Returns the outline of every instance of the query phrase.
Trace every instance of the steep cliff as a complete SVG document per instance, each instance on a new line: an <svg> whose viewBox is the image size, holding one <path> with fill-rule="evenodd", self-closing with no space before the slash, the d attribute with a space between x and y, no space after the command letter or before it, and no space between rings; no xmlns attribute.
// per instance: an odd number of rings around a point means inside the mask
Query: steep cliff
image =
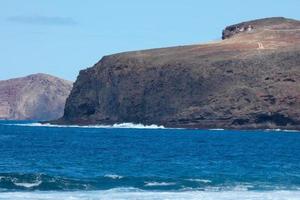
<svg viewBox="0 0 300 200"><path fill-rule="evenodd" d="M72 83L49 75L43 74L36 74L24 77L12 79L8 80L0 81L0 119L21 120L47 120L54 119L58 118L62 116L66 99L70 92L72 87Z"/></svg>
<svg viewBox="0 0 300 200"><path fill-rule="evenodd" d="M127 122L163 125L167 127L216 128L277 128L300 129L300 21L283 18L268 18L243 23L227 27L223 32L223 40L206 44L174 47L122 53L103 57L99 62L92 67L81 71L69 97L68 97L63 117L53 123L72 124L109 124Z"/></svg>

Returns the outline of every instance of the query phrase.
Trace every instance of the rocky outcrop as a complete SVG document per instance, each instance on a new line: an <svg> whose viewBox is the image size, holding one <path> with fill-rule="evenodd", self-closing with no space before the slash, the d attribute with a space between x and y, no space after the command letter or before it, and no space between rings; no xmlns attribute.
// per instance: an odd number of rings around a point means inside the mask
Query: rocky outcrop
<svg viewBox="0 0 300 200"><path fill-rule="evenodd" d="M53 123L72 124L110 124L126 122L163 125L167 127L216 128L248 129L253 128L273 128L300 129L300 22L295 20L280 18L270 18L241 23L227 27L223 32L223 40L206 44L175 47L122 53L103 57L99 62L92 67L81 71L69 97L68 97L63 117Z"/></svg>
<svg viewBox="0 0 300 200"><path fill-rule="evenodd" d="M227 39L241 33L251 33L258 32L264 30L279 30L277 31L287 30L287 31L297 27L297 25L295 26L298 22L294 20L281 17L275 17L273 18L268 18L255 20L241 23L229 26L224 29L222 33L222 40Z"/></svg>
<svg viewBox="0 0 300 200"><path fill-rule="evenodd" d="M70 92L72 87L72 83L68 81L57 78L49 75L43 74L34 74L26 77L0 81L0 119L13 120L45 120L56 119L62 116L66 99Z"/></svg>

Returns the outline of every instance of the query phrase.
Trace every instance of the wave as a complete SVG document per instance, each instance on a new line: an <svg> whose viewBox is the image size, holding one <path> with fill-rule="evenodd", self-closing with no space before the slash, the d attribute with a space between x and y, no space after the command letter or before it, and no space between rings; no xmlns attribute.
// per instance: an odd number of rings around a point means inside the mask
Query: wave
<svg viewBox="0 0 300 200"><path fill-rule="evenodd" d="M176 183L172 182L145 182L145 186L148 187L163 186L169 186L176 185Z"/></svg>
<svg viewBox="0 0 300 200"><path fill-rule="evenodd" d="M243 132L248 132L246 133L251 132L259 131L270 132L283 132L296 133L300 133L300 130L284 129L259 129L255 130L251 129L247 130L248 129L244 129L242 130L238 130L238 131ZM220 128L215 128L217 129L207 129L210 131L237 131L237 130L224 129Z"/></svg>
<svg viewBox="0 0 300 200"><path fill-rule="evenodd" d="M51 176L39 173L35 174L27 173L29 174L17 173L1 173L0 176L0 190L4 190L8 191L13 190L39 190L43 191L54 190L75 190L73 189L80 190L93 189L92 185L85 181L81 181L74 179L75 180L61 177Z"/></svg>
<svg viewBox="0 0 300 200"><path fill-rule="evenodd" d="M62 128L117 128L136 129L166 129L164 126L160 125L154 125L156 124L148 125L139 124L129 123L122 123L110 125L69 125L56 125L48 123L43 124L41 123L19 123L15 124L6 124L4 125L20 126L39 127L43 127Z"/></svg>
<svg viewBox="0 0 300 200"><path fill-rule="evenodd" d="M281 129L266 129L262 131L269 132L278 132L283 133L281 132L292 133L300 133L300 130L295 130Z"/></svg>
<svg viewBox="0 0 300 200"><path fill-rule="evenodd" d="M14 123L10 124L1 124L4 125L19 126L36 127L40 127L61 128L88 128L93 129L97 128L106 129L115 129L113 128L120 129L185 129L183 128L167 128L162 125L156 125L154 124L150 125L146 125L139 123L140 124L130 123L118 123L111 125L100 125L102 124L96 125L59 125L47 123ZM257 130L238 130L241 131L246 131L247 133L250 131L256 131L273 132L277 132L296 133L300 133L300 130L284 129L259 129ZM230 129L217 128L213 128L211 129L207 129L209 131L230 131ZM201 129L201 130L205 130L206 129Z"/></svg>
<svg viewBox="0 0 300 200"><path fill-rule="evenodd" d="M157 191L177 191L179 192L200 190L210 192L239 191L269 191L292 190L300 192L300 188L298 185L280 184L264 182L259 183L233 182L228 183L213 181L206 179L193 178L187 179L188 178L169 179L165 179L157 177L135 177L125 176L125 177L115 174L107 174L103 176L86 178L72 178L42 174L34 174L30 173L26 174L20 173L0 173L0 193L3 191L46 191L86 191L99 190L103 191L115 188L127 187L127 191L129 187L141 190L150 191L155 189Z"/></svg>
<svg viewBox="0 0 300 200"><path fill-rule="evenodd" d="M194 182L208 183L212 183L212 181L211 180L203 179L186 179L186 180Z"/></svg>
<svg viewBox="0 0 300 200"><path fill-rule="evenodd" d="M121 179L124 177L119 175L113 174L106 174L108 175L104 175L104 177L114 179Z"/></svg>
<svg viewBox="0 0 300 200"><path fill-rule="evenodd" d="M22 183L14 182L14 185L23 187L28 188L36 187L40 185L42 182L43 181L36 181L38 182L30 183Z"/></svg>
<svg viewBox="0 0 300 200"><path fill-rule="evenodd" d="M180 200L184 199L195 200L203 199L208 200L241 200L239 199L248 200L300 200L300 191L282 191L260 192L238 191L213 192L201 191L175 192L166 192L144 191L122 188L120 189L116 189L101 191L85 191L63 192L6 192L0 193L0 200L55 200L59 199L70 200L98 200L103 199L118 200L137 199L144 200L165 199Z"/></svg>

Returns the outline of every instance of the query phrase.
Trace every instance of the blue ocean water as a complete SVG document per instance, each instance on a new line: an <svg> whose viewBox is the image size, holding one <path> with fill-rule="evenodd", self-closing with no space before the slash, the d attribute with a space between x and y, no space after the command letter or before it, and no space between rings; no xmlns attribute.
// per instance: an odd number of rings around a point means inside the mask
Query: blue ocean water
<svg viewBox="0 0 300 200"><path fill-rule="evenodd" d="M43 126L32 122L0 121L0 199L166 199L300 199L300 132L274 131L245 131L164 129L154 127L138 128L68 127Z"/></svg>

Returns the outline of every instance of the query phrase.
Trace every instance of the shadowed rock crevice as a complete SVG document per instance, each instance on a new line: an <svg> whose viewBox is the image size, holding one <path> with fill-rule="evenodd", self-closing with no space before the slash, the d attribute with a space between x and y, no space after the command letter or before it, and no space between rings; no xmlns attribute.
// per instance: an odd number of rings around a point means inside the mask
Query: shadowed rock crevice
<svg viewBox="0 0 300 200"><path fill-rule="evenodd" d="M255 123L261 124L264 123L272 123L276 125L276 126L280 126L295 125L297 124L294 120L289 117L279 113L276 113L272 114L260 114L256 116L255 117Z"/></svg>

